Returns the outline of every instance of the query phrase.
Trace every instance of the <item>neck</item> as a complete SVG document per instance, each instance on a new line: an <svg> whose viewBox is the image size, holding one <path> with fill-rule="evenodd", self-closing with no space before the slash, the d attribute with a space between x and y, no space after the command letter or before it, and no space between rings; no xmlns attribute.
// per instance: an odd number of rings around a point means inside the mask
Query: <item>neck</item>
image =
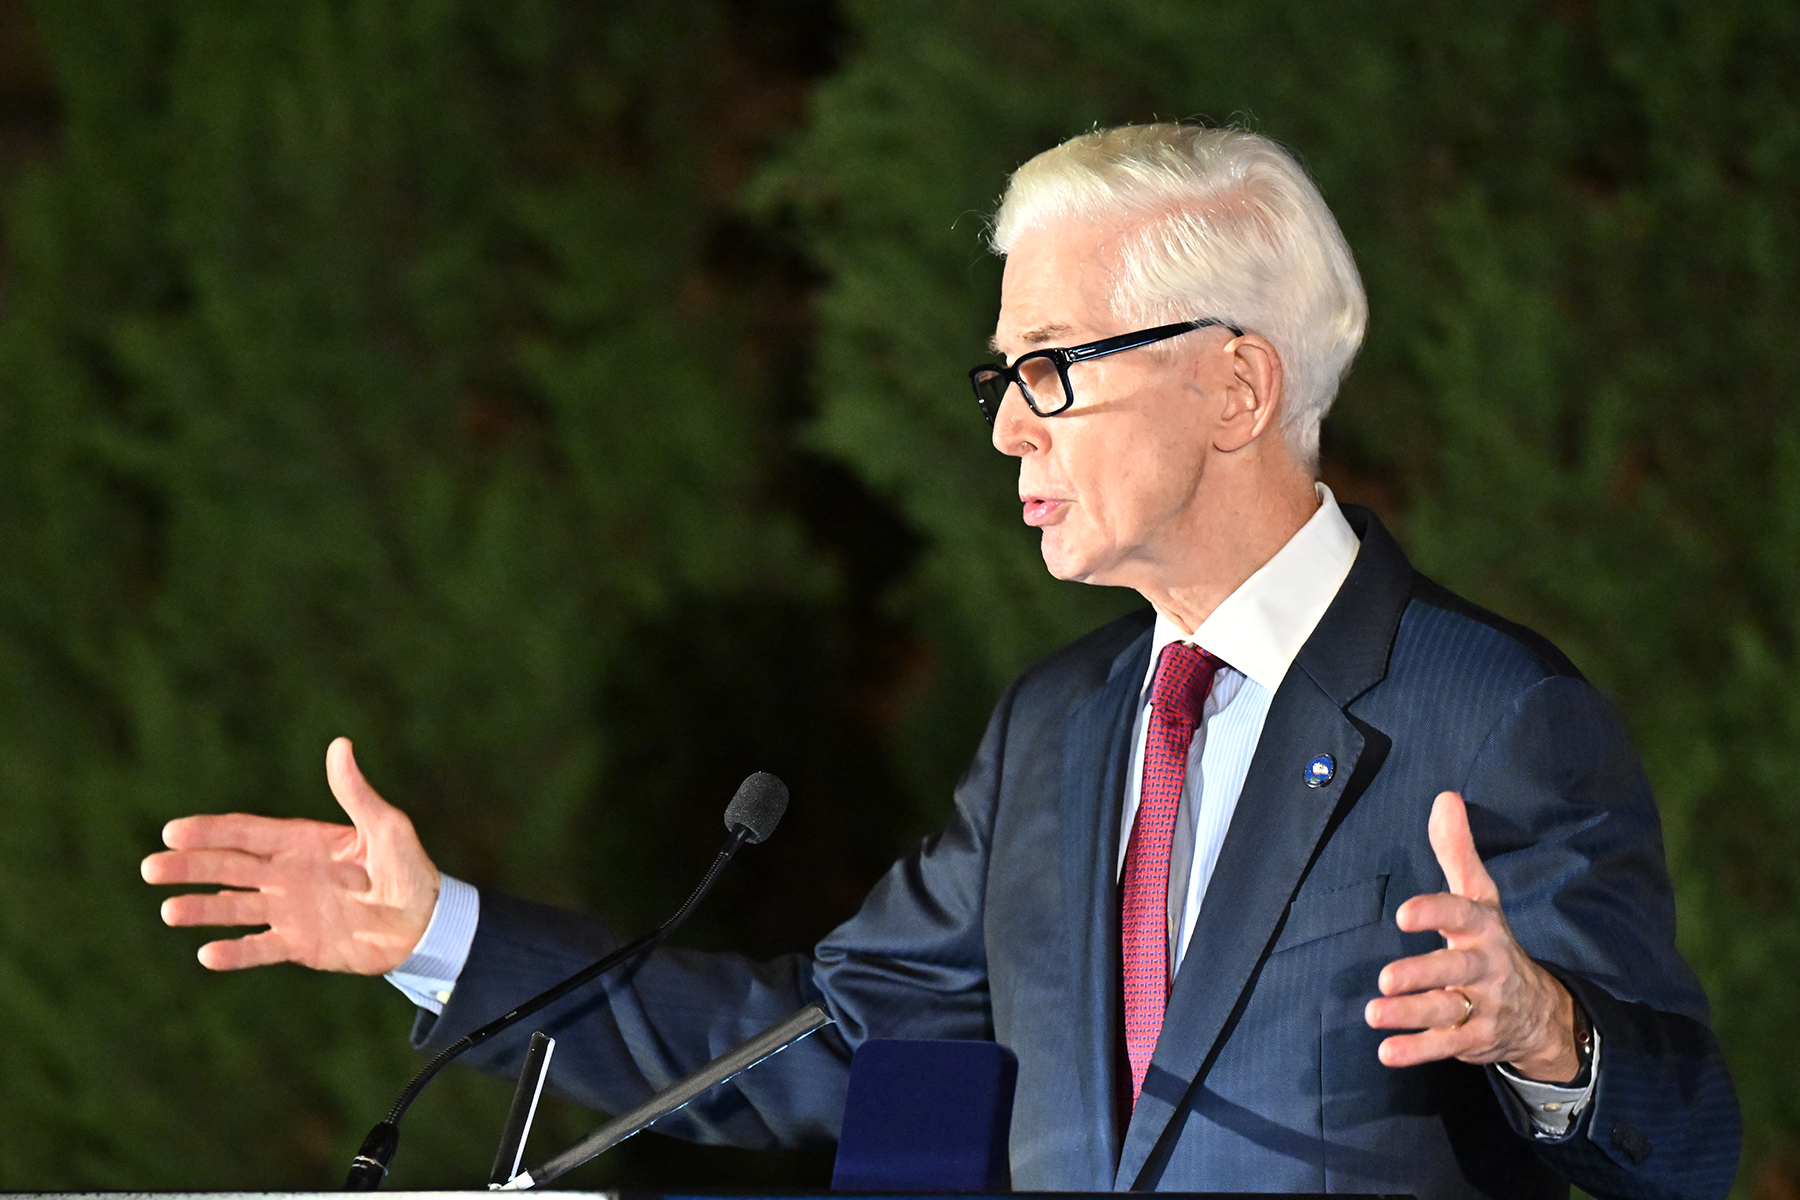
<svg viewBox="0 0 1800 1200"><path fill-rule="evenodd" d="M1280 550L1320 508L1310 474L1297 472L1287 478L1263 481L1263 486L1236 490L1203 507L1205 523L1180 540L1177 552L1165 563L1154 564L1132 586L1158 611L1186 633L1192 633L1218 606Z"/></svg>

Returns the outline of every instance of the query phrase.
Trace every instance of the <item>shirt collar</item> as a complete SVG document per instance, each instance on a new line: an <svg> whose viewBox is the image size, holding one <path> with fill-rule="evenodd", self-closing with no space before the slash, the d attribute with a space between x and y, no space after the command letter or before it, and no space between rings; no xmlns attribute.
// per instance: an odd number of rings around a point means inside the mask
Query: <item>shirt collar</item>
<svg viewBox="0 0 1800 1200"><path fill-rule="evenodd" d="M1320 508L1276 554L1232 592L1190 636L1160 611L1156 616L1146 688L1164 647L1175 640L1186 641L1203 648L1272 693L1277 689L1291 664L1337 594L1360 549L1360 541L1343 516L1328 486L1315 482Z"/></svg>

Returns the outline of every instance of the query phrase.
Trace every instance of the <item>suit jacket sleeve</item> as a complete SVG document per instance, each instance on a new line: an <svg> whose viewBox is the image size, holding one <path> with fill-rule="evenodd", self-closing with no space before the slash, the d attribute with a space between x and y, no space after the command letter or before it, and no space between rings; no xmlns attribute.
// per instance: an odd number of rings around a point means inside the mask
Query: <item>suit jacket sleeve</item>
<svg viewBox="0 0 1800 1200"><path fill-rule="evenodd" d="M621 1112L812 1001L821 1001L837 1022L657 1123L656 1130L698 1141L760 1147L803 1144L837 1136L851 1050L868 1036L967 1039L993 1037L982 932L982 898L999 751L1012 692L999 705L974 762L958 789L950 824L889 870L854 917L822 941L813 957L795 954L760 963L730 954L663 949L579 992L464 1057L469 1064L495 1074L517 1075L531 1030L542 1029L559 1039L550 1084L559 1094L598 1111ZM414 1029L414 1045L433 1052L616 948L615 936L595 918L484 891L479 925L466 965L441 1016L420 1013Z"/></svg>
<svg viewBox="0 0 1800 1200"><path fill-rule="evenodd" d="M1587 1110L1563 1138L1539 1138L1515 1095L1496 1078L1496 1091L1513 1125L1558 1172L1596 1197L1725 1196L1735 1171L1740 1135L1737 1101L1718 1045L1707 1024L1707 1005L1699 983L1676 948L1673 895L1664 864L1659 821L1638 758L1615 712L1584 680L1563 676L1545 679L1524 694L1487 738L1464 786L1476 838L1520 944L1562 980L1590 1016L1603 1044L1596 1092Z"/></svg>

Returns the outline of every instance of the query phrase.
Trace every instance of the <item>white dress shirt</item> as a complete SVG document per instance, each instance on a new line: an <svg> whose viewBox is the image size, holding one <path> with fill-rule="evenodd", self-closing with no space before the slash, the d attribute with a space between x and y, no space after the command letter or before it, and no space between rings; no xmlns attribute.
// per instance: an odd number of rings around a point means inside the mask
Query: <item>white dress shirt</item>
<svg viewBox="0 0 1800 1200"><path fill-rule="evenodd" d="M1140 796L1151 682L1162 648L1177 639L1201 647L1221 660L1191 745L1171 853L1169 919L1172 970L1179 970L1274 695L1350 571L1361 545L1325 484L1317 483L1318 510L1286 544L1190 633L1159 611L1134 729L1117 869L1122 874L1125 851ZM408 959L385 977L422 1009L441 1012L467 959L479 919L479 893L471 885L444 874L437 904L423 938ZM1501 1068L1502 1077L1516 1093L1543 1136L1561 1136L1588 1101L1598 1074L1598 1034L1586 1087L1562 1088L1527 1080Z"/></svg>

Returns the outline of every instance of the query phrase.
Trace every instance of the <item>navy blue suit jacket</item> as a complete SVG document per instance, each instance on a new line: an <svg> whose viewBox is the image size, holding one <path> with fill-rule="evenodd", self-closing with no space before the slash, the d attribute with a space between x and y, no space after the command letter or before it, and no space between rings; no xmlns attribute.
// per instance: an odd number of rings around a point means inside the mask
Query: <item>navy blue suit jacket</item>
<svg viewBox="0 0 1800 1200"><path fill-rule="evenodd" d="M619 1111L809 1001L823 1000L838 1023L658 1126L694 1138L764 1146L833 1136L840 1121L849 1050L867 1036L999 1039L1019 1057L1010 1164L1019 1190L1112 1189L1411 1192L1423 1197L1566 1195L1568 1179L1597 1196L1723 1196L1733 1176L1740 1137L1736 1103L1696 979L1675 948L1673 904L1651 792L1617 714L1549 643L1458 599L1413 571L1391 536L1367 511L1345 508L1363 546L1344 586L1278 689L1172 996L1143 1095L1127 1124L1119 1121L1117 852L1130 729L1151 643L1148 611L1108 625L1025 672L1001 698L945 829L891 869L857 914L807 955L757 963L728 955L664 950L594 993L551 1009L542 1024L560 1038L554 1086L600 1110ZM1399 902L1445 886L1426 834L1430 804L1446 788L1465 794L1474 836L1521 945L1563 979L1591 1017L1604 1046L1597 1096L1567 1137L1537 1140L1515 1101L1479 1067L1449 1061L1399 1070L1382 1067L1362 1012L1384 963L1441 945L1435 935L1402 935L1392 919ZM441 1018L421 1017L418 1041L439 1047L613 946L599 921L487 893L471 957ZM516 1071L524 1033L480 1051L485 1068ZM1325 787L1306 787L1305 766L1322 753L1338 764Z"/></svg>

